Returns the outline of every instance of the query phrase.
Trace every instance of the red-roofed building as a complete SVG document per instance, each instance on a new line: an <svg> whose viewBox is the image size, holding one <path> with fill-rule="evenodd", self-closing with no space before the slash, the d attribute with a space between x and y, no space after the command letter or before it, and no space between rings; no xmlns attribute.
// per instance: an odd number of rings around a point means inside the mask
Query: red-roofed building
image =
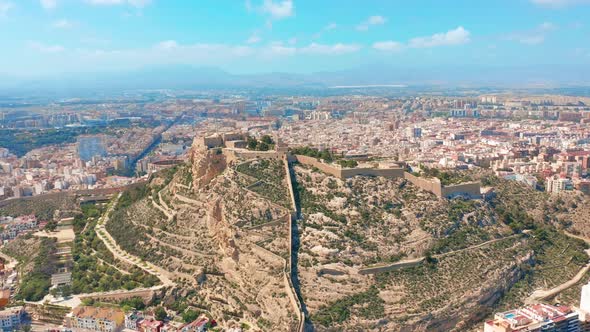
<svg viewBox="0 0 590 332"><path fill-rule="evenodd" d="M161 329L164 325L165 324L161 321L153 319L144 319L138 323L139 331L142 332L160 332Z"/></svg>

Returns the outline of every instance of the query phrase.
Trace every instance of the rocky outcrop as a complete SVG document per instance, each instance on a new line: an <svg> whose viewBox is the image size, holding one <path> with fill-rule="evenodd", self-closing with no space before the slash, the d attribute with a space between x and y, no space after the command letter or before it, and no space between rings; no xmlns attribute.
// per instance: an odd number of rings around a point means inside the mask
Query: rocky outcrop
<svg viewBox="0 0 590 332"><path fill-rule="evenodd" d="M224 171L227 165L226 157L219 149L207 150L195 148L191 149L190 158L192 166L193 188L197 190L205 188L213 179Z"/></svg>
<svg viewBox="0 0 590 332"><path fill-rule="evenodd" d="M239 251L236 245L235 237L236 233L225 219L223 216L222 207L222 198L217 198L211 205L207 218L207 226L211 236L219 246L226 256L230 257L237 262L239 258Z"/></svg>

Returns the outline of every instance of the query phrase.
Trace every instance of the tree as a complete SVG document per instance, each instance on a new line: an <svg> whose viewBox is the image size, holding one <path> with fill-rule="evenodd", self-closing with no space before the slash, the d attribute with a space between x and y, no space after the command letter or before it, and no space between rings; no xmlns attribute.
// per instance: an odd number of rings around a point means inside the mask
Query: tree
<svg viewBox="0 0 590 332"><path fill-rule="evenodd" d="M268 144L264 142L260 142L257 147L258 147L258 150L263 151L268 151L270 147L269 146Z"/></svg>
<svg viewBox="0 0 590 332"><path fill-rule="evenodd" d="M267 144L267 145L271 145L275 143L274 142L271 137L272 136L266 135L265 135L261 137L261 142Z"/></svg>
<svg viewBox="0 0 590 332"><path fill-rule="evenodd" d="M432 252L430 250L425 253L425 262L429 265L433 265L439 262L438 261L438 260L432 256Z"/></svg>
<svg viewBox="0 0 590 332"><path fill-rule="evenodd" d="M247 148L250 150L256 150L258 143L256 139L252 137L248 137L247 140Z"/></svg>
<svg viewBox="0 0 590 332"><path fill-rule="evenodd" d="M182 315L183 320L185 323L189 323L194 321L198 318L199 314L196 311L192 310L186 310Z"/></svg>
<svg viewBox="0 0 590 332"><path fill-rule="evenodd" d="M66 298L72 295L72 289L70 285L65 285L61 287L61 295L65 298Z"/></svg>
<svg viewBox="0 0 590 332"><path fill-rule="evenodd" d="M324 161L329 163L333 161L333 159L332 155L328 149L325 149L320 152L320 159L323 159Z"/></svg>
<svg viewBox="0 0 590 332"><path fill-rule="evenodd" d="M32 331L31 325L27 324L24 324L23 326L22 324L19 331L25 332L29 332Z"/></svg>
<svg viewBox="0 0 590 332"><path fill-rule="evenodd" d="M131 298L123 300L120 304L127 307L132 308L139 310L141 310L145 308L145 304L143 299L140 297L136 296Z"/></svg>
<svg viewBox="0 0 590 332"><path fill-rule="evenodd" d="M157 307L154 313L156 319L160 321L162 321L166 319L167 317L167 313L164 307L160 306L158 307Z"/></svg>

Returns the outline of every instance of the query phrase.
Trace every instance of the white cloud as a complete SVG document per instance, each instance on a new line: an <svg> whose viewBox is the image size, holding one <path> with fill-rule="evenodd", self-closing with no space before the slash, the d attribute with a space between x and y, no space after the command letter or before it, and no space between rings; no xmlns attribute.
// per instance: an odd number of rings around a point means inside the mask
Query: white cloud
<svg viewBox="0 0 590 332"><path fill-rule="evenodd" d="M439 33L429 36L412 38L406 43L390 40L374 42L372 48L381 51L399 51L408 48L429 48L441 46L449 46L465 44L470 42L470 32L459 25L456 29L450 30L444 33Z"/></svg>
<svg viewBox="0 0 590 332"><path fill-rule="evenodd" d="M5 17L12 8L14 8L14 6L11 2L7 2L3 1L0 0L0 18Z"/></svg>
<svg viewBox="0 0 590 332"><path fill-rule="evenodd" d="M519 42L523 44L530 45L536 45L541 44L545 41L545 37L542 35L534 35L532 36L524 36L518 39Z"/></svg>
<svg viewBox="0 0 590 332"><path fill-rule="evenodd" d="M355 44L347 44L339 43L330 45L326 44L311 43L307 46L300 49L300 53L305 54L311 54L334 55L339 55L348 53L352 53L358 51L361 47Z"/></svg>
<svg viewBox="0 0 590 332"><path fill-rule="evenodd" d="M297 52L297 48L290 46L285 46L281 44L274 44L269 46L268 50L263 50L263 53L268 54L280 56L291 56L296 54Z"/></svg>
<svg viewBox="0 0 590 332"><path fill-rule="evenodd" d="M418 48L427 48L439 46L458 45L468 43L470 40L470 32L459 25L456 29L450 30L444 33L438 33L431 36L423 37L418 37L414 38L409 41L409 47Z"/></svg>
<svg viewBox="0 0 590 332"><path fill-rule="evenodd" d="M126 3L126 0L86 0L89 4L96 5L118 5Z"/></svg>
<svg viewBox="0 0 590 332"><path fill-rule="evenodd" d="M322 28L320 31L312 35L312 38L315 39L319 39L323 34L325 32L331 31L337 28L339 26L335 23L330 23Z"/></svg>
<svg viewBox="0 0 590 332"><path fill-rule="evenodd" d="M544 22L532 29L524 31L520 31L512 33L504 37L505 40L514 41L518 42L525 45L538 45L544 43L547 35L551 32L558 29L558 26L550 22Z"/></svg>
<svg viewBox="0 0 590 332"><path fill-rule="evenodd" d="M49 10L53 9L57 7L57 0L40 0L40 5L45 9Z"/></svg>
<svg viewBox="0 0 590 332"><path fill-rule="evenodd" d="M254 44L258 43L262 40L260 36L257 34L255 33L251 35L246 41L247 44Z"/></svg>
<svg viewBox="0 0 590 332"><path fill-rule="evenodd" d="M262 12L270 15L273 19L277 20L282 19L293 16L295 12L295 8L292 0L281 0L277 1L269 0L264 0L261 9Z"/></svg>
<svg viewBox="0 0 590 332"><path fill-rule="evenodd" d="M128 0L128 3L132 6L140 8L142 8L150 4L151 4L152 0Z"/></svg>
<svg viewBox="0 0 590 332"><path fill-rule="evenodd" d="M341 43L329 44L312 43L303 47L295 47L294 42L290 40L288 46L281 42L274 42L255 50L255 54L259 54L268 56L292 56L296 55L305 56L334 56L357 52L361 49L361 46L354 44L345 44Z"/></svg>
<svg viewBox="0 0 590 332"><path fill-rule="evenodd" d="M550 31L555 30L559 27L553 23L549 22L544 22L538 26L538 29L542 31Z"/></svg>
<svg viewBox="0 0 590 332"><path fill-rule="evenodd" d="M325 26L323 30L326 31L328 31L333 30L337 28L337 24L335 23L331 23L326 26Z"/></svg>
<svg viewBox="0 0 590 332"><path fill-rule="evenodd" d="M86 0L87 3L94 5L102 5L106 6L113 5L128 5L139 8L142 8L148 5L153 1L149 0Z"/></svg>
<svg viewBox="0 0 590 332"><path fill-rule="evenodd" d="M377 42L373 43L372 47L377 50L382 51L398 51L402 50L405 46L402 43L394 41L380 41L382 42Z"/></svg>
<svg viewBox="0 0 590 332"><path fill-rule="evenodd" d="M381 25L385 23L386 21L386 19L384 17L380 16L372 16L367 20L368 24L373 25Z"/></svg>
<svg viewBox="0 0 590 332"><path fill-rule="evenodd" d="M36 51L38 58L43 60L44 66L35 69L42 70L56 70L76 71L87 70L91 67L95 70L126 70L148 66L178 64L200 66L227 66L228 64L244 66L255 62L270 63L281 65L283 58L295 57L304 59L308 57L330 58L360 50L362 46L339 43L333 44L309 44L303 48L283 42L268 43L263 45L198 43L194 44L183 44L174 40L164 40L150 46L137 48L110 49L106 46L94 48L90 46L77 48L65 48L59 45L44 44L39 42L31 42L26 46L31 50Z"/></svg>
<svg viewBox="0 0 590 332"><path fill-rule="evenodd" d="M590 4L590 0L531 0L532 3L540 6L556 8L561 8L569 6L586 4Z"/></svg>
<svg viewBox="0 0 590 332"><path fill-rule="evenodd" d="M60 19L62 20L55 21L52 25L53 27L61 29L68 29L72 27L73 27L74 24L68 20L66 19Z"/></svg>
<svg viewBox="0 0 590 332"><path fill-rule="evenodd" d="M386 20L387 19L382 16L376 15L375 16L371 16L366 20L357 25L356 29L360 31L366 31L368 30L370 26L378 25L382 25L385 24Z"/></svg>
<svg viewBox="0 0 590 332"><path fill-rule="evenodd" d="M220 44L209 44L203 43L183 45L174 40L167 40L158 43L153 46L152 50L148 51L132 50L120 52L128 53L145 52L148 57L151 55L152 57L163 56L169 57L167 56L177 57L177 60L184 60L184 62L192 62L192 58L197 59L210 56L213 58L218 57L230 56L237 57L246 56L252 54L253 48L248 46Z"/></svg>
<svg viewBox="0 0 590 332"><path fill-rule="evenodd" d="M361 49L360 45L339 43L333 44L326 44L312 43L304 47L298 47L280 42L274 42L256 47L243 45L217 44L180 44L174 40L165 40L154 45L149 49L116 50L112 51L96 50L84 50L83 54L87 56L107 58L114 62L117 57L128 59L139 58L149 63L178 63L221 64L225 61L251 57L256 58L264 57L269 58L285 56L334 56L356 52ZM37 44L35 48L40 49L48 49Z"/></svg>
<svg viewBox="0 0 590 332"><path fill-rule="evenodd" d="M167 41L163 41L155 45L155 48L158 49L165 50L169 50L177 48L179 46L177 42L174 40L165 40Z"/></svg>
<svg viewBox="0 0 590 332"><path fill-rule="evenodd" d="M32 41L28 43L29 48L42 53L59 53L65 51L64 47L60 45L48 45L43 43Z"/></svg>

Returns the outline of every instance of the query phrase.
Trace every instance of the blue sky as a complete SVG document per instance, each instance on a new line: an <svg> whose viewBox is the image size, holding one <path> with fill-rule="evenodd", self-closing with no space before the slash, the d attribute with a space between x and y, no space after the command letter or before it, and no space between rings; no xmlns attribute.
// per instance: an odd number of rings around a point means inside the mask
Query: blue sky
<svg viewBox="0 0 590 332"><path fill-rule="evenodd" d="M13 0L0 0L0 39L2 46L0 57L0 73L11 75L31 77L64 73L129 70L137 68L175 64L218 67L233 73L291 72L302 73L340 70L375 64L421 68L430 67L554 65L559 64L590 65L590 23L583 19L590 16L590 0L341 0Z"/></svg>

